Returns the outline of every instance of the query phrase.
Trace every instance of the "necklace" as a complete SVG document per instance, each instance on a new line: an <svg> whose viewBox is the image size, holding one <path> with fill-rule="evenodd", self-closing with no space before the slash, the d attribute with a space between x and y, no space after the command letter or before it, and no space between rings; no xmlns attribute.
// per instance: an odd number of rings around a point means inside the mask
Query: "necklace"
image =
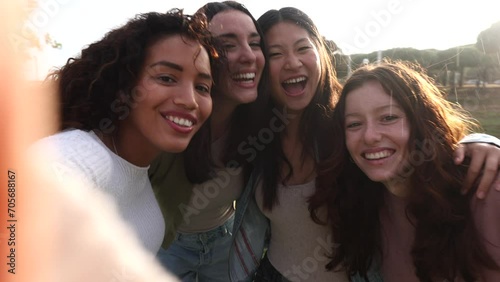
<svg viewBox="0 0 500 282"><path fill-rule="evenodd" d="M115 143L114 136L111 136L112 142L112 143L114 150L115 154L119 156L118 151L117 153L117 149Z"/></svg>

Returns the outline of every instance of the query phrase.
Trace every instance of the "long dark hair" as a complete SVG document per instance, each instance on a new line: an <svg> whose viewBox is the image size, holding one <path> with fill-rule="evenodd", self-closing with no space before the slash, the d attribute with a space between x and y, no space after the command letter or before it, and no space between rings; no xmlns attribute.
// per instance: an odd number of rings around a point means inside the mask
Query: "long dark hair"
<svg viewBox="0 0 500 282"><path fill-rule="evenodd" d="M351 276L358 272L364 276L376 258L382 254L381 231L379 212L384 204L384 194L386 190L383 184L371 181L350 159L345 142L344 120L346 97L352 91L360 87L367 81L378 81L385 91L403 108L411 128L408 147L412 155L420 155L419 163L409 163L403 166L398 174L399 180L410 183L410 193L406 210L407 215L415 227L415 238L411 252L417 276L421 281L432 281L436 279L454 281L457 276L461 276L467 281L474 281L477 277L479 266L495 269L499 268L484 248L476 229L470 207L472 192L465 196L460 193L465 173L465 166L457 167L453 161L453 153L459 140L469 131L477 125L471 117L458 106L448 101L432 81L418 65L400 62L385 62L379 65L367 66L355 71L345 84L333 116L332 122L337 137L331 145L334 151L330 157L320 164L316 193L312 198L310 204L311 215L317 222L316 210L321 207L327 207L329 220L337 246L333 251L333 256L328 268L333 269L343 265Z"/></svg>
<svg viewBox="0 0 500 282"><path fill-rule="evenodd" d="M254 102L238 105L232 114L230 120L229 129L224 147L224 154L221 159L227 166L242 166L245 170L245 178L247 178L252 166L253 158L247 158L239 151L239 147L246 142L249 136L254 136L263 123L263 118L260 112L268 103L269 92L265 90L268 84L267 56L264 54L266 63L258 87L258 97ZM211 155L210 121L207 121L197 134L184 153L186 173L190 181L194 183L200 183L212 178L213 161ZM264 53L265 47L263 34L256 20L243 4L233 1L224 1L222 2L209 2L199 9L195 14L201 14L205 16L209 22L219 13L224 11L235 10L239 11L249 16L253 22L261 38L260 46ZM218 88L216 80L215 82L212 93L216 93ZM213 111L217 111L217 105L214 105Z"/></svg>
<svg viewBox="0 0 500 282"><path fill-rule="evenodd" d="M316 26L308 15L298 9L291 7L286 7L279 10L269 10L257 20L265 35L273 26L281 22L287 22L295 24L307 31L310 37L318 50L321 66L321 77L315 93L310 103L303 112L300 123L300 133L304 146L304 151L311 156L316 156L318 152L320 160L325 153L322 149L328 149L329 142L327 141L331 136L328 130L328 116L330 116L336 103L341 88L336 76L333 66L333 58L324 40ZM282 139L279 132L275 132L274 138L267 147L263 150L259 159L259 165L262 169L263 181L263 185L264 208L271 210L273 205L277 203L277 184L280 179L281 168L285 165L290 166L290 172L287 177L281 179L284 184L293 173L290 163L285 156L282 146ZM286 111L272 101L267 111L268 115L268 120L270 120L276 111L282 112ZM286 126L287 121L278 118L275 126Z"/></svg>
<svg viewBox="0 0 500 282"><path fill-rule="evenodd" d="M74 58L70 58L65 65L48 76L48 80L53 80L57 84L60 97L61 129L74 128L85 130L97 129L107 134L111 134L119 119L126 118L131 109L131 104L134 100L134 90L146 57L148 47L166 36L177 34L199 41L207 51L210 57L212 69L219 65L220 46L214 41L209 32L207 20L200 16L191 16L183 14L183 10L173 9L166 13L151 12L137 15L124 25L109 32L100 40L91 44L81 51L81 56Z"/></svg>

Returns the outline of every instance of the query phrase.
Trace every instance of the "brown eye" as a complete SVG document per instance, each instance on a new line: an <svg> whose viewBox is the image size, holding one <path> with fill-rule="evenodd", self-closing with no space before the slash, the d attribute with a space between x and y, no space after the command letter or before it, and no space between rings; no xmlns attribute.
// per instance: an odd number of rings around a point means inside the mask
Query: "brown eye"
<svg viewBox="0 0 500 282"><path fill-rule="evenodd" d="M381 119L384 121L392 121L398 119L399 117L395 115L389 115L385 116Z"/></svg>
<svg viewBox="0 0 500 282"><path fill-rule="evenodd" d="M158 80L164 83L172 83L176 81L172 78L172 77L164 75L160 75L162 76L158 76L157 79Z"/></svg>
<svg viewBox="0 0 500 282"><path fill-rule="evenodd" d="M347 123L346 126L346 128L354 128L359 126L362 124L359 122L350 122L352 123Z"/></svg>
<svg viewBox="0 0 500 282"><path fill-rule="evenodd" d="M196 89L200 92L204 94L210 94L210 87L209 87L205 85L199 85L195 87L197 88Z"/></svg>

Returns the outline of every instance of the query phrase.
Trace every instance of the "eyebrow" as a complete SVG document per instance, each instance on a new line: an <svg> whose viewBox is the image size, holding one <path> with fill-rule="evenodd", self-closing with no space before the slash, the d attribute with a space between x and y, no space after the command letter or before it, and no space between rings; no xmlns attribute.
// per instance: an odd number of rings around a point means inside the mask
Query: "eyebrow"
<svg viewBox="0 0 500 282"><path fill-rule="evenodd" d="M390 105L386 105L375 108L375 112L377 112L387 109L385 108L389 108L390 109L395 107L402 111L404 110L398 105L394 104L388 104ZM360 114L356 112L354 113L349 113L345 114L345 117L361 115Z"/></svg>
<svg viewBox="0 0 500 282"><path fill-rule="evenodd" d="M303 42L306 41L306 42L310 40L307 38L302 38L293 43L294 46ZM279 47L282 45L280 44L276 44L272 45L269 45L268 48Z"/></svg>
<svg viewBox="0 0 500 282"><path fill-rule="evenodd" d="M149 66L151 68L153 68L157 66L162 66L174 69L182 72L184 69L182 66L171 62L162 60L154 63ZM212 80L212 76L208 73L201 72L197 75L200 77L205 79Z"/></svg>
<svg viewBox="0 0 500 282"><path fill-rule="evenodd" d="M223 38L236 39L237 37L238 36L234 33L222 33L222 34L215 36L219 38ZM249 37L251 38L260 37L260 35L256 32L252 32Z"/></svg>

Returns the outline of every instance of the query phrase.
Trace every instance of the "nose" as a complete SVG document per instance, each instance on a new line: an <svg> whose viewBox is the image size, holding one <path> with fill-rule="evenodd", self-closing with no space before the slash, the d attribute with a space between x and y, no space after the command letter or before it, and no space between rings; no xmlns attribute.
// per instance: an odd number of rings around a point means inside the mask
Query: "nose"
<svg viewBox="0 0 500 282"><path fill-rule="evenodd" d="M375 144L380 141L381 141L382 135L379 129L375 124L371 123L367 123L363 134L364 142L369 145Z"/></svg>
<svg viewBox="0 0 500 282"><path fill-rule="evenodd" d="M173 100L174 104L188 110L194 110L198 108L198 104L196 98L196 91L193 85L189 85L183 87L178 91Z"/></svg>
<svg viewBox="0 0 500 282"><path fill-rule="evenodd" d="M243 63L251 63L255 62L256 58L256 56L250 45L244 45L241 49L241 53L239 59L240 62Z"/></svg>
<svg viewBox="0 0 500 282"><path fill-rule="evenodd" d="M284 67L285 69L290 70L296 69L302 66L302 62L301 61L296 55L292 54L288 55L287 55Z"/></svg>

